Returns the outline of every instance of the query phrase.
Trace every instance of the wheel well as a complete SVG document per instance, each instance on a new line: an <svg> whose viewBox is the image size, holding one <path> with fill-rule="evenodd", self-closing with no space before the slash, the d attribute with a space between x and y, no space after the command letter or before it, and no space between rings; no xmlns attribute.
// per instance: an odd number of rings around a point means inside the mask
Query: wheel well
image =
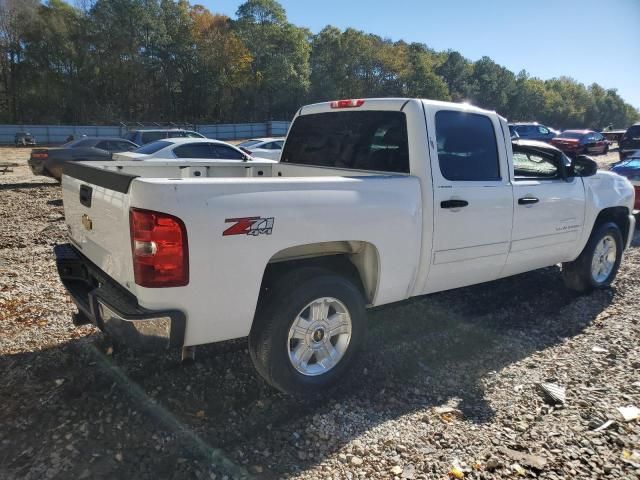
<svg viewBox="0 0 640 480"><path fill-rule="evenodd" d="M293 247L283 250L274 255L266 266L260 291L261 295L266 292L277 278L295 269L306 267L321 267L350 279L361 291L367 303L372 303L377 291L379 274L379 259L377 250L371 243L356 241L347 242L326 242Z"/></svg>
<svg viewBox="0 0 640 480"><path fill-rule="evenodd" d="M623 243L626 243L628 237L630 225L629 218L629 212L627 208L618 206L619 207L612 207L603 209L598 215L594 225L594 229L603 223L611 221L617 224L621 231L623 236Z"/></svg>

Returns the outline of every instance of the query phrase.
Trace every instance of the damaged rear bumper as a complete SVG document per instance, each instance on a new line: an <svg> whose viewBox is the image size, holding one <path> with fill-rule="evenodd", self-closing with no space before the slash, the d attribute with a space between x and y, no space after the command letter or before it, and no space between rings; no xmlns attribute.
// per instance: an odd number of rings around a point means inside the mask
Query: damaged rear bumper
<svg viewBox="0 0 640 480"><path fill-rule="evenodd" d="M60 278L79 311L74 317L74 324L92 323L116 340L132 347L146 350L171 347L183 347L186 322L184 312L176 310L149 310L140 306L136 298L91 262L76 248L70 244L55 246L56 262Z"/></svg>

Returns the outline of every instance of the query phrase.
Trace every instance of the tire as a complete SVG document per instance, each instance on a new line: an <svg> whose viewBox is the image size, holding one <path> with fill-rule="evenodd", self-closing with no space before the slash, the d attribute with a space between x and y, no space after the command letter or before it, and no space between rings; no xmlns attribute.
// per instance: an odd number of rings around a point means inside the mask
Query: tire
<svg viewBox="0 0 640 480"><path fill-rule="evenodd" d="M249 350L253 362L259 374L271 385L282 392L307 397L317 396L336 384L352 363L363 341L366 330L366 314L364 298L359 288L349 279L322 268L305 267L285 274L275 280L271 289L260 299L249 339ZM336 335L330 336L329 331L332 316ZM306 359L294 366L295 358ZM316 312L317 320L313 319L312 309Z"/></svg>
<svg viewBox="0 0 640 480"><path fill-rule="evenodd" d="M604 152L603 150L603 155L607 155L609 151L609 147L608 143L605 147Z"/></svg>
<svg viewBox="0 0 640 480"><path fill-rule="evenodd" d="M617 224L609 222L596 225L584 249L578 258L572 262L562 263L562 269L563 279L566 287L580 293L585 293L595 289L603 289L609 287L615 278L621 261L624 244L621 231ZM601 261L595 260L598 255ZM614 246L616 251L611 252ZM603 252L602 248L608 249Z"/></svg>

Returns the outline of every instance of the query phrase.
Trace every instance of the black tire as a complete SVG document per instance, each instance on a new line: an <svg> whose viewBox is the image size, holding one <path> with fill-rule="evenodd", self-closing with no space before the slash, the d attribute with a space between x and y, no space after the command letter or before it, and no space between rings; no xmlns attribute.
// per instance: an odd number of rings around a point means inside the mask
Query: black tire
<svg viewBox="0 0 640 480"><path fill-rule="evenodd" d="M359 288L349 279L322 268L312 267L306 267L284 274L273 282L273 287L263 295L258 304L257 313L249 337L249 351L257 372L271 385L282 392L300 396L313 397L324 392L335 384L350 366L362 344L366 331L366 312L364 298ZM324 297L332 297L338 300L346 307L351 318L351 337L343 355L336 365L324 373L313 376L304 375L294 368L289 358L288 341L289 331L294 321L307 305L315 300Z"/></svg>
<svg viewBox="0 0 640 480"><path fill-rule="evenodd" d="M605 147L603 154L606 155L608 154L609 150L609 146L608 143Z"/></svg>
<svg viewBox="0 0 640 480"><path fill-rule="evenodd" d="M562 263L562 269L563 279L566 287L579 293L585 293L595 289L603 289L609 287L615 278L621 261L624 244L621 231L617 224L611 222L607 222L596 225L585 247L578 258L572 262ZM592 273L592 262L596 248L602 239L608 235L614 239L616 246L616 253L615 262L612 270L605 279L598 281Z"/></svg>

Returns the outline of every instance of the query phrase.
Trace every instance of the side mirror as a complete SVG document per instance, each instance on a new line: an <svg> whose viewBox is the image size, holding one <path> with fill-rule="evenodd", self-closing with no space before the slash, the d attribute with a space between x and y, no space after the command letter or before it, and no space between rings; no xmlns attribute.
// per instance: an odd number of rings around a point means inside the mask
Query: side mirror
<svg viewBox="0 0 640 480"><path fill-rule="evenodd" d="M597 163L591 158L587 156L583 155L578 155L571 163L570 170L571 176L580 177L589 177L595 175L598 169Z"/></svg>

